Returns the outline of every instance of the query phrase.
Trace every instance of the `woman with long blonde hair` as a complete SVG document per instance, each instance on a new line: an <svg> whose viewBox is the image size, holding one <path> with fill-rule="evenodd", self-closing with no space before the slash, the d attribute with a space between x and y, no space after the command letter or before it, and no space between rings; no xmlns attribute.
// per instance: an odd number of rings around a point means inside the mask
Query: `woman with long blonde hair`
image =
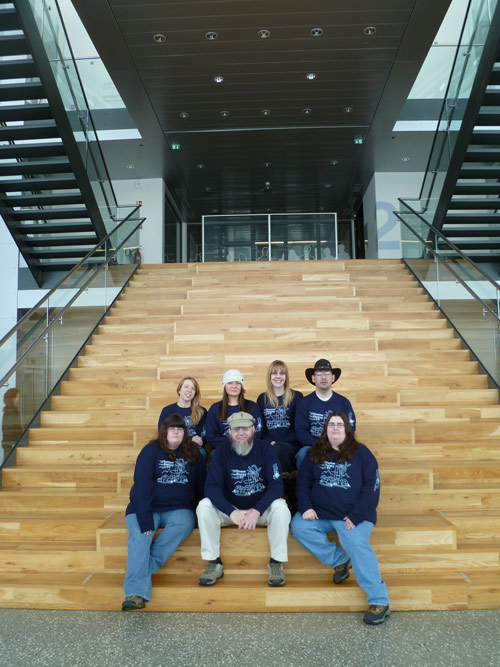
<svg viewBox="0 0 500 667"><path fill-rule="evenodd" d="M267 390L258 397L257 402L263 417L263 431L262 438L274 446L284 472L292 472L295 468L295 456L300 446L295 433L294 422L297 403L302 396L301 392L291 389L288 368L285 362L281 360L273 360L266 371L266 382Z"/></svg>

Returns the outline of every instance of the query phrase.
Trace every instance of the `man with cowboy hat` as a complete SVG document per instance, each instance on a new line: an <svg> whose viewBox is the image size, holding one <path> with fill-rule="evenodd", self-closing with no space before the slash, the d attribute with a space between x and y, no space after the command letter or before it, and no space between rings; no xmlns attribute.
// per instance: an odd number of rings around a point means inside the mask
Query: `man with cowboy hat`
<svg viewBox="0 0 500 667"><path fill-rule="evenodd" d="M313 368L307 368L305 374L308 381L316 387L315 391L301 399L298 403L295 420L295 428L298 439L303 446L296 455L297 467L299 467L306 454L307 450L314 444L321 434L326 416L333 411L340 411L346 414L354 432L356 427L355 415L350 401L345 397L335 392L331 388L341 375L341 368L332 368L330 361L323 359L318 359Z"/></svg>

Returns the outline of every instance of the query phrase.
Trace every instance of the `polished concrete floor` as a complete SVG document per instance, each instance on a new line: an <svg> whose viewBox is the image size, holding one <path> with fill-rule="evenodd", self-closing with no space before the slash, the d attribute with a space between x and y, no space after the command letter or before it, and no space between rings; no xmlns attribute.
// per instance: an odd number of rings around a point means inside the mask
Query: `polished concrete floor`
<svg viewBox="0 0 500 667"><path fill-rule="evenodd" d="M377 627L363 625L360 614L351 613L263 614L215 613L76 612L0 609L0 666L10 667L39 665L55 667L106 667L137 665L160 667L337 667L428 667L476 667L500 665L500 610L448 612L394 612L384 625Z"/></svg>

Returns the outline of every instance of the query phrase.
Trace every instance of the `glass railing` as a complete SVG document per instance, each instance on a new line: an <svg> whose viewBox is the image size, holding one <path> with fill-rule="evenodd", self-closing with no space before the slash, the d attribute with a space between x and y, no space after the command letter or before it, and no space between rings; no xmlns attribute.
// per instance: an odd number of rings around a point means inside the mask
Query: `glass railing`
<svg viewBox="0 0 500 667"><path fill-rule="evenodd" d="M0 386L8 388L4 398L3 424L7 426L7 440L4 433L3 454L7 457L3 465L12 465L16 457L11 453L42 406L95 328L138 267L134 262L134 253L139 244L139 229L145 219L139 216L139 207L129 207L127 217L76 267L52 290L45 295L16 325L0 342ZM120 213L124 216L125 210L121 209Z"/></svg>
<svg viewBox="0 0 500 667"><path fill-rule="evenodd" d="M467 257L442 234L427 223L423 217L406 202L396 214L402 223L402 252L404 261L443 312L496 384L500 386L500 286L486 273Z"/></svg>
<svg viewBox="0 0 500 667"><path fill-rule="evenodd" d="M468 10L458 45L433 144L420 194L420 211L428 222L433 222L439 200L458 135L461 129L465 111L472 90L475 77L484 48L498 0L470 0Z"/></svg>
<svg viewBox="0 0 500 667"><path fill-rule="evenodd" d="M28 0L30 5L48 58L76 141L98 206L107 232L114 228L119 217L115 195L103 156L89 106L60 12L57 0Z"/></svg>
<svg viewBox="0 0 500 667"><path fill-rule="evenodd" d="M338 222L336 213L297 214L286 214L211 215L202 217L202 235L200 252L190 241L190 262L192 257L198 257L204 262L221 261L284 261L289 260L344 259L353 258L354 240L350 221Z"/></svg>

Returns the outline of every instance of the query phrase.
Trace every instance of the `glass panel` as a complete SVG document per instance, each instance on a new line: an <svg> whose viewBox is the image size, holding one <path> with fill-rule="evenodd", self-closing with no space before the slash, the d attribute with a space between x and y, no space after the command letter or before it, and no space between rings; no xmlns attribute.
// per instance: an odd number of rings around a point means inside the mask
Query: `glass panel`
<svg viewBox="0 0 500 667"><path fill-rule="evenodd" d="M30 422L99 321L136 269L134 255L139 243L140 218L138 209L134 208L131 214L129 206L118 210L119 214L129 213L129 217L111 233L108 240L101 242L85 264L68 275L58 286L20 325L12 334L6 336L0 348L0 376L2 385L19 391L20 398L17 407L8 418L19 421L24 429ZM14 374L8 375L18 360L19 364Z"/></svg>

